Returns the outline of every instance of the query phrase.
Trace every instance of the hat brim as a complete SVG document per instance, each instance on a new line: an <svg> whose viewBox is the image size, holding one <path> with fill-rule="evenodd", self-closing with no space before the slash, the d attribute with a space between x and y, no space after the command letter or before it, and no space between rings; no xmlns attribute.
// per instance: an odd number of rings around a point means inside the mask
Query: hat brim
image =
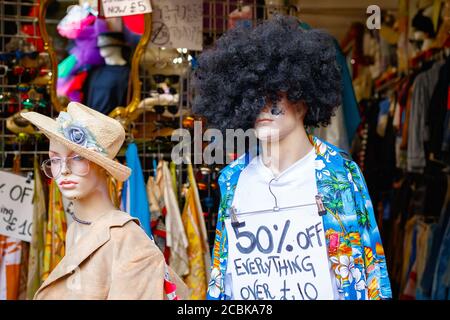
<svg viewBox="0 0 450 320"><path fill-rule="evenodd" d="M116 161L105 156L98 152L84 147L75 143L64 137L58 130L58 122L49 117L35 112L28 112L26 113L21 113L21 116L33 124L44 134L50 139L52 139L64 145L73 151L103 168L116 179L120 181L126 181L129 177L131 173L131 169L128 167Z"/></svg>

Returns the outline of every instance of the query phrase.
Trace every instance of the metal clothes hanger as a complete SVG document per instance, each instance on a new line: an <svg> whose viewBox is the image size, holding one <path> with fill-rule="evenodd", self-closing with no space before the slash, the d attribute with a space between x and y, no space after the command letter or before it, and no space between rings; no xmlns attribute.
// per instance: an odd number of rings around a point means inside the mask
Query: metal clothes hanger
<svg viewBox="0 0 450 320"><path fill-rule="evenodd" d="M315 203L308 203L291 206L283 207L278 207L278 201L276 196L273 192L271 188L271 183L277 179L273 178L269 183L268 187L270 192L274 198L274 207L270 209L262 210L241 212L237 212L237 210L233 205L230 209L231 215L231 223L233 227L239 226L240 224L237 217L240 216L245 215L260 214L265 213L278 212L292 209L305 207L312 206L317 206L319 216L322 216L326 214L326 210L323 204L323 197L320 193L315 196Z"/></svg>

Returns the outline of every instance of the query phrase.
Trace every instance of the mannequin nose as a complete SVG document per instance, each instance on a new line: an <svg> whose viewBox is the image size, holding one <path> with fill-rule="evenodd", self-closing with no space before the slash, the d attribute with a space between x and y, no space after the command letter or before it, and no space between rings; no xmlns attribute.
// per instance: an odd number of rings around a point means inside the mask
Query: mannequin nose
<svg viewBox="0 0 450 320"><path fill-rule="evenodd" d="M71 173L70 169L66 162L64 160L61 165L61 175L67 175Z"/></svg>
<svg viewBox="0 0 450 320"><path fill-rule="evenodd" d="M272 105L272 103L266 103L264 107L261 109L260 113L270 113Z"/></svg>

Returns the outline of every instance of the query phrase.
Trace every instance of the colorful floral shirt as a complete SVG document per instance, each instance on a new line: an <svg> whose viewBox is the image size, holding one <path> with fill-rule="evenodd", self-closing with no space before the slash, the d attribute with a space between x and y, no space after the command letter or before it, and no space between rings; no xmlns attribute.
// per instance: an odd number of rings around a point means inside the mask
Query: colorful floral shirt
<svg viewBox="0 0 450 320"><path fill-rule="evenodd" d="M322 196L327 214L322 216L325 229L328 255L339 293L345 300L375 300L392 298L392 294L386 264L385 256L371 201L363 175L359 168L345 152L326 142L320 140L314 136L309 136L311 143L315 146L316 157L315 162L316 180L318 191ZM240 174L251 160L251 154L245 154L223 169L219 178L219 183L221 191L221 199L212 258L211 277L208 288L207 298L213 300L225 300L229 299L224 290L224 282L228 259L228 247L227 232L225 226L225 219L229 217L229 213Z"/></svg>

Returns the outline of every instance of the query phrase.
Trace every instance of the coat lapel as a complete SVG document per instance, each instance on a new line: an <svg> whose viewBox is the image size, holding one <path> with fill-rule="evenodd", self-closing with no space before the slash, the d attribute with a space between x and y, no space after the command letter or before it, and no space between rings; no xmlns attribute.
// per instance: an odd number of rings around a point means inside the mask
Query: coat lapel
<svg viewBox="0 0 450 320"><path fill-rule="evenodd" d="M73 274L78 267L93 253L99 248L109 241L110 237L110 227L121 226L132 220L139 224L139 220L125 214L119 211L114 211L106 214L99 218L91 227L92 229L77 242L71 250L72 254L65 255L63 258L40 287L35 296L44 289L56 281L70 274Z"/></svg>

